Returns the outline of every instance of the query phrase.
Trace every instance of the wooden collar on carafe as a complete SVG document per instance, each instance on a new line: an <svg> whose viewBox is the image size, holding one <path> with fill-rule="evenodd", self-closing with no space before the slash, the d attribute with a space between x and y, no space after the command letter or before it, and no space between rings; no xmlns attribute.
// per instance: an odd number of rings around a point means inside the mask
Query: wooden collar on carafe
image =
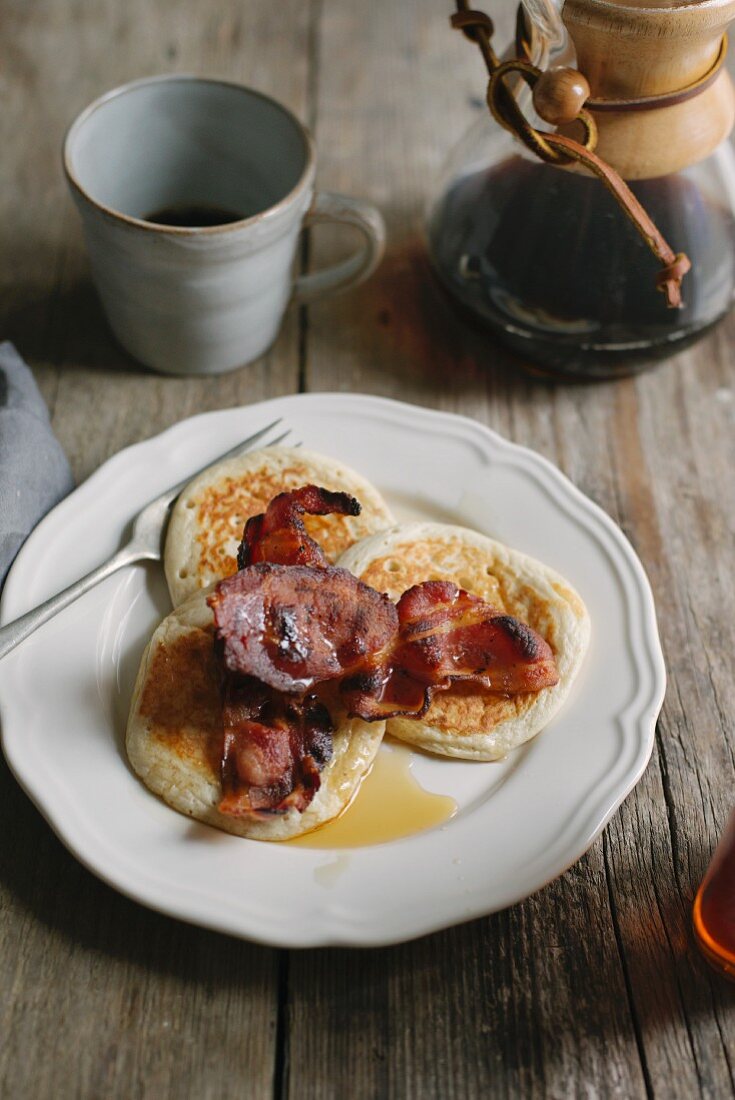
<svg viewBox="0 0 735 1100"><path fill-rule="evenodd" d="M693 98L706 90L716 79L727 55L728 38L726 33L722 38L716 58L709 70L691 83L674 91L630 98L594 98L590 96L585 102L586 109L596 112L617 112L659 109L676 105Z"/></svg>
<svg viewBox="0 0 735 1100"><path fill-rule="evenodd" d="M501 63L492 46L493 23L486 14L469 8L466 0L458 0L451 24L479 45L490 76L486 101L496 121L524 142L539 159L565 167L575 162L594 173L609 190L662 265L655 282L671 308L681 307L681 281L691 265L686 254L674 252L609 159L600 156L598 121L609 146L631 167L626 150L635 131L652 133L651 114L667 108L670 114L709 90L709 102L720 106L714 129L731 128L735 108L732 103L728 125L728 90L732 87L722 67L726 51L725 29L735 7L735 0L715 0L714 18L711 1L703 18L695 3L676 16L678 27L671 25L673 4L648 0L645 10L634 0L618 5L591 0L566 0L563 18L572 35L582 71L589 73L582 60L588 58L595 96L583 72L563 67L542 72L529 61L533 53L533 28L521 5L517 13L516 58ZM684 83L659 90L662 64L643 65L642 85L633 89L641 94L600 94L612 82L613 91L630 91L625 82L631 76L630 54L641 63L646 51L645 35L652 32L660 44L661 34L668 39L677 35L684 42L690 65L683 65ZM535 110L550 125L568 127L573 123L582 125L582 142L564 133L547 133L536 129L526 118L506 82L508 77L523 79L532 90ZM707 156L716 134L710 125L699 150L683 151L684 160L674 170ZM628 54L615 88L615 68L610 49L610 39ZM621 23L638 39L632 52L629 37L621 35ZM625 123L627 112L639 112L632 125ZM646 87L647 74L652 74L655 91ZM616 34L612 28L611 11L617 18ZM626 174L634 178L640 174L634 170Z"/></svg>
<svg viewBox="0 0 735 1100"><path fill-rule="evenodd" d="M589 83L590 93L584 107L593 114L599 128L596 152L627 180L669 176L709 156L729 135L735 120L735 93L724 63L727 48L726 31L735 14L735 0L565 0L561 14L575 51L576 65Z"/></svg>

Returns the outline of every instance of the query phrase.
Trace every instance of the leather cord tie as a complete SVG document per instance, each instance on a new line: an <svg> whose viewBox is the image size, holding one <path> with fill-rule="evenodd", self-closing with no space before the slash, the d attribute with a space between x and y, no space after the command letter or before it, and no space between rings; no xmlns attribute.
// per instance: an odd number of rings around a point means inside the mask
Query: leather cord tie
<svg viewBox="0 0 735 1100"><path fill-rule="evenodd" d="M489 109L498 123L517 137L541 160L560 166L577 162L589 170L601 180L632 222L644 241L663 265L656 278L656 287L664 293L668 308L682 308L681 281L692 265L685 252L675 253L631 190L619 174L594 152L597 140L597 127L591 114L582 107L575 119L583 126L584 138L582 143L560 134L543 132L534 128L522 112L514 95L505 82L507 77L517 73L532 89L542 72L528 60L530 46L520 8L517 38L518 52L526 55L502 63L493 49L491 40L494 29L492 21L485 13L468 8L465 0L456 0L458 10L451 17L451 25L480 47L489 75L487 101Z"/></svg>

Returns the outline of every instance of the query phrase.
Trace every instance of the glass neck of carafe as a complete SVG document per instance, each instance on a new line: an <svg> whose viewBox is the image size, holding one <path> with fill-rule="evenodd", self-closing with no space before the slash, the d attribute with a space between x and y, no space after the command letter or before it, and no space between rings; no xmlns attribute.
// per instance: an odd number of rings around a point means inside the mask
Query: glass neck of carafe
<svg viewBox="0 0 735 1100"><path fill-rule="evenodd" d="M560 12L564 0L523 0L523 5L535 29L533 64L545 69L551 58L556 64L569 49L569 39Z"/></svg>

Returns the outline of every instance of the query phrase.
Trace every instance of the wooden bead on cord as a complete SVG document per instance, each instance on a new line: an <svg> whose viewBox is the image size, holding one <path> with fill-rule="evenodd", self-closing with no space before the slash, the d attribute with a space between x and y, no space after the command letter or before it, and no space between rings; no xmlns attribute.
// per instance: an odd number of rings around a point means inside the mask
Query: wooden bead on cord
<svg viewBox="0 0 735 1100"><path fill-rule="evenodd" d="M544 121L556 126L565 124L574 120L590 95L590 87L585 77L576 69L569 67L556 67L541 73L533 89L533 104L537 113Z"/></svg>

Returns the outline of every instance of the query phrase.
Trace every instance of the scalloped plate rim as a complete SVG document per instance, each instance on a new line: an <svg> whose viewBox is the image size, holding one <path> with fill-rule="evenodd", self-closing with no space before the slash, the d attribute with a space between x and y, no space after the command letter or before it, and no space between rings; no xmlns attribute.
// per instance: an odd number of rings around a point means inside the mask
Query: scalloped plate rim
<svg viewBox="0 0 735 1100"><path fill-rule="evenodd" d="M637 749L623 776L616 779L606 797L593 803L595 791L590 791L586 802L578 805L566 831L574 829L575 844L563 837L562 851L531 888L516 896L512 888L499 904L477 903L465 912L439 920L417 917L399 929L388 911L381 928L365 928L337 911L321 914L322 927L304 934L295 933L288 919L285 928L264 927L266 916L239 912L230 920L206 910L206 899L193 898L182 905L154 886L144 884L147 872L136 863L124 873L120 858L110 870L110 856L96 838L80 842L71 827L76 813L67 805L51 805L19 746L2 721L2 746L13 774L65 845L92 872L119 891L153 909L205 927L278 947L345 946L379 946L403 942L514 904L562 874L586 852L643 773L653 750L656 720L665 695L666 679L651 590L645 571L627 538L603 509L583 494L551 461L468 417L371 395L322 393L280 397L251 405L199 413L113 455L80 486L45 517L22 548L7 580L0 605L0 623L26 609L19 594L26 565L68 508L72 510L109 481L130 472L136 461L220 417L252 417L262 409L263 419L294 402L323 409L333 406L340 416L355 402L361 412L371 411L381 420L391 419L406 427L405 418L417 419L455 429L452 434L465 440L472 433L484 454L503 453L511 465L529 469L537 481L553 485L555 502L576 522L591 530L590 521L595 520L604 534L594 533L615 566L625 561L640 615L638 629L643 652L648 659L649 678L644 700L639 700L641 684L616 721L633 731ZM585 826L573 829L574 821L584 811ZM623 585L628 601L631 597L630 585ZM0 718L8 706L0 700Z"/></svg>

